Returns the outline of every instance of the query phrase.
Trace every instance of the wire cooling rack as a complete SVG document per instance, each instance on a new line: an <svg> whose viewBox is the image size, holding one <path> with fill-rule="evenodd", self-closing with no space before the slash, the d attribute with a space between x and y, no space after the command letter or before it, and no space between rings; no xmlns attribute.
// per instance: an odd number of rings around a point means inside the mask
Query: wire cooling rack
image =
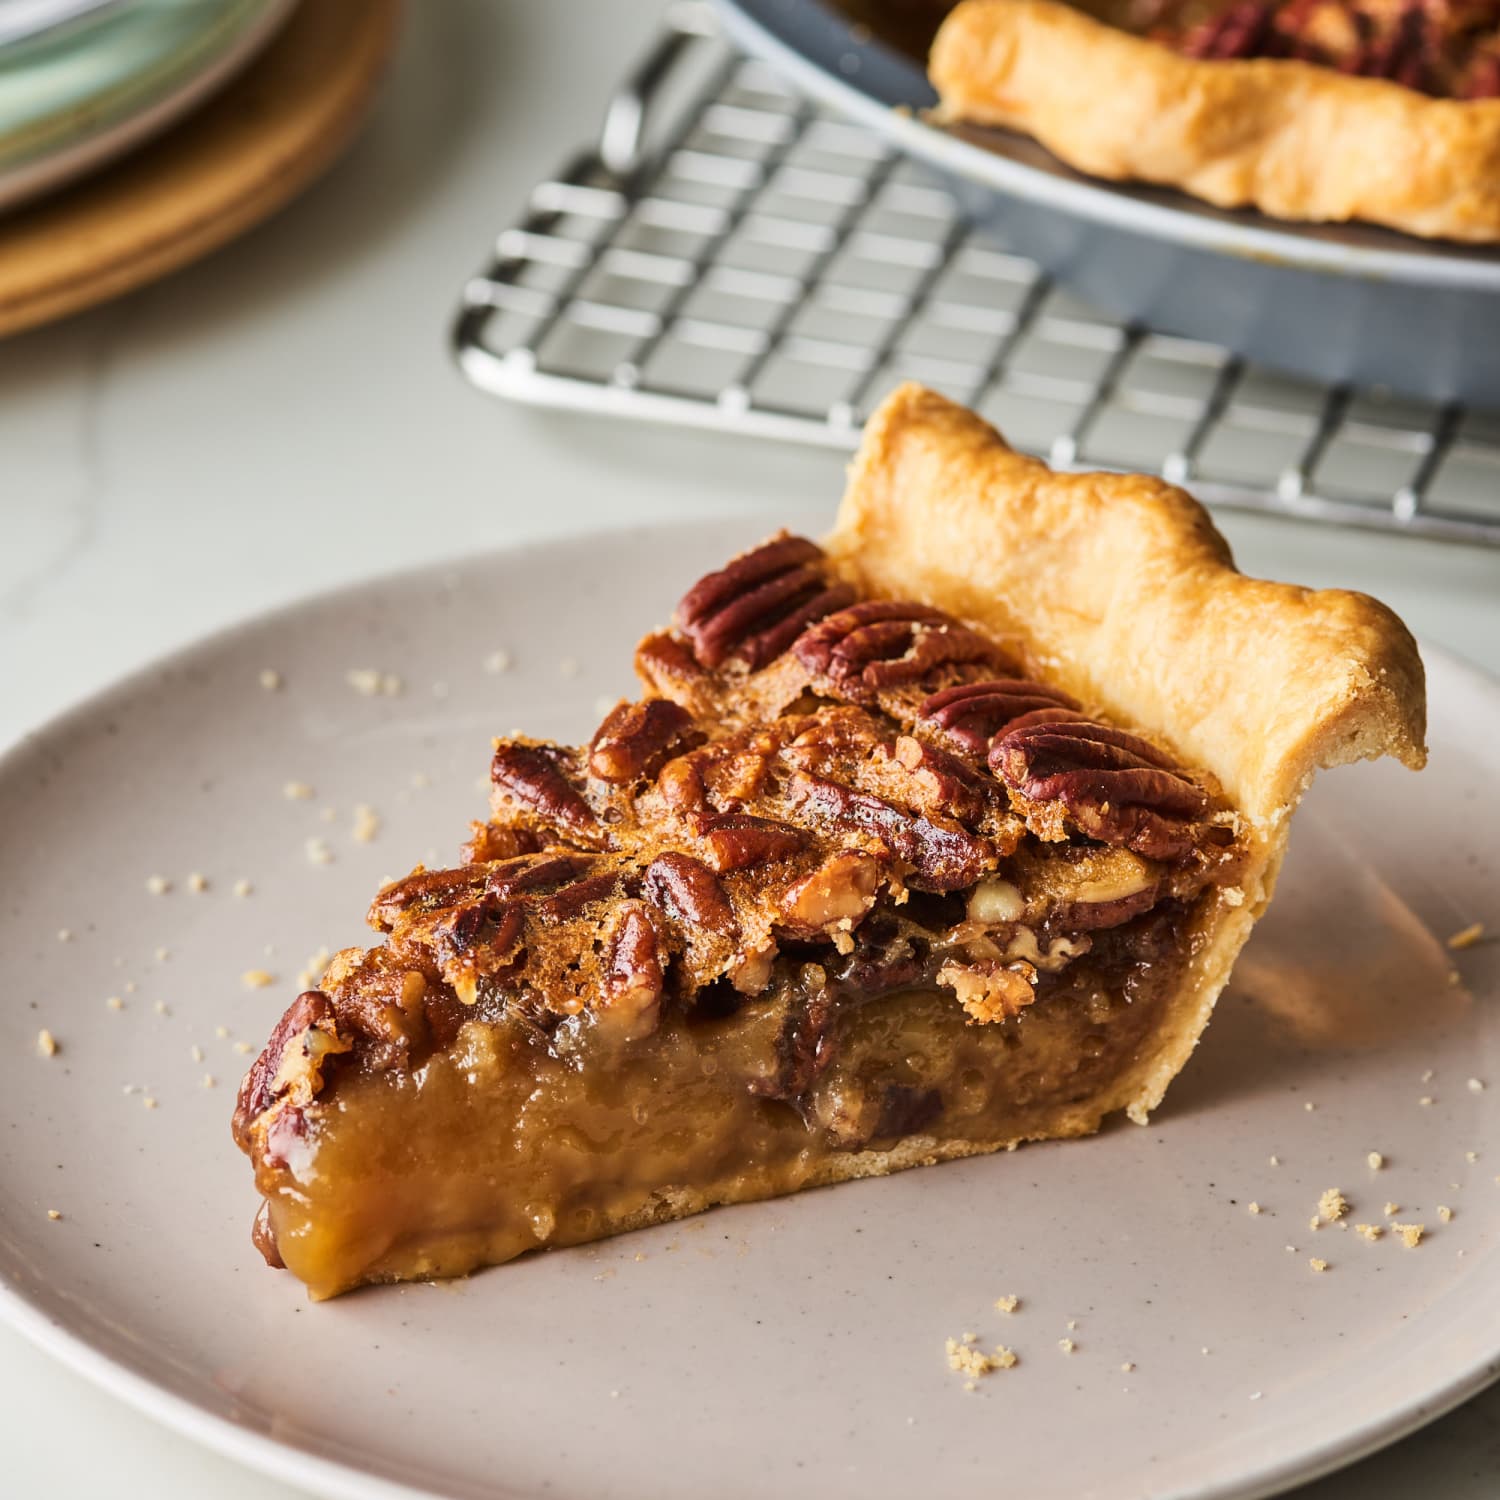
<svg viewBox="0 0 1500 1500"><path fill-rule="evenodd" d="M1380 391L1302 383L1237 359L1223 349L1122 324L1079 302L987 228L972 227L945 186L866 131L825 113L722 40L701 3L673 5L660 38L611 100L599 141L533 190L522 221L500 234L487 267L466 285L454 335L461 368L478 387L517 401L827 445L853 446L866 413L900 379L917 378L986 414L1013 442L1063 468L1136 468L1189 484L1205 502L1442 538L1500 545L1500 414L1404 400Z"/></svg>

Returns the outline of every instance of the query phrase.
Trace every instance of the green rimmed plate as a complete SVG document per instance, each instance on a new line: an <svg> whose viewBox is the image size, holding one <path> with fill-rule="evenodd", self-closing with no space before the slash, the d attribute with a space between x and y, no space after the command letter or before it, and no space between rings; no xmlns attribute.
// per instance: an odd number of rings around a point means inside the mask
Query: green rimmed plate
<svg viewBox="0 0 1500 1500"><path fill-rule="evenodd" d="M0 210L47 192L107 163L172 124L245 65L275 33L297 0L131 0L102 7L70 25L45 29L0 48Z"/></svg>

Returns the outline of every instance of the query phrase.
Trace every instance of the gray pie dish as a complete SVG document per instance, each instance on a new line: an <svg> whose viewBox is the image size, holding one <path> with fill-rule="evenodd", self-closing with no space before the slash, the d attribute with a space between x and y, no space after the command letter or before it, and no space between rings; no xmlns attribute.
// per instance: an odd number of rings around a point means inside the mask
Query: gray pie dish
<svg viewBox="0 0 1500 1500"><path fill-rule="evenodd" d="M921 114L937 100L918 62L878 39L824 0L713 0L728 35L817 101L870 127L899 150L939 170L975 220L993 225L1006 239L1102 310L1162 332L1213 342L1255 361L1324 382L1382 386L1428 400L1500 405L1500 251L1429 242L1368 226L1304 226L1275 221L1253 212L1218 210L1170 190L1103 183L1076 173L1026 137L997 129L933 127Z"/></svg>

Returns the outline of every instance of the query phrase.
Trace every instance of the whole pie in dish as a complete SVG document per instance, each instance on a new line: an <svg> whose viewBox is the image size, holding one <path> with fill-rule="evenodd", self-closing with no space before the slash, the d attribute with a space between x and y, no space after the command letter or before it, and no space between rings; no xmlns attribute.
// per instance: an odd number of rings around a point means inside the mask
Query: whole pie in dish
<svg viewBox="0 0 1500 1500"><path fill-rule="evenodd" d="M645 696L612 710L585 746L513 737L495 742L491 820L476 825L457 868L417 871L378 892L370 915L384 942L339 953L319 989L296 998L242 1084L234 1125L264 1198L257 1243L322 1298L366 1282L439 1277L731 1203L1094 1130L1116 1110L1143 1121L1192 1051L1240 948L1269 900L1295 805L1317 767L1385 754L1423 764L1423 667L1405 627L1376 601L1243 578L1204 512L1184 493L1146 476L1060 475L1012 451L982 420L929 391L904 386L871 418L833 534L822 544L781 533L696 583L635 657Z"/></svg>
<svg viewBox="0 0 1500 1500"><path fill-rule="evenodd" d="M1170 185L1225 208L1250 206L1287 221L1367 221L1421 236L1484 243L1500 242L1500 0L1091 0L1077 7L1054 0L965 0L944 20L932 47L928 68L946 120L1010 127L1033 136L1067 164L1097 177Z"/></svg>

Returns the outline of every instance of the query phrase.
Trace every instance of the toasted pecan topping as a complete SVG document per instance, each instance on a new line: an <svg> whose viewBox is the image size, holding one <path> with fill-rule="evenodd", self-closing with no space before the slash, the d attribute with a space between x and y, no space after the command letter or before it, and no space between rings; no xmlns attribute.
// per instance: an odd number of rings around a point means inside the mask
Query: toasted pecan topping
<svg viewBox="0 0 1500 1500"><path fill-rule="evenodd" d="M918 724L939 734L957 750L983 758L995 736L1038 713L1059 709L1076 712L1079 703L1057 688L1022 679L993 679L957 685L929 696L918 711Z"/></svg>
<svg viewBox="0 0 1500 1500"><path fill-rule="evenodd" d="M1184 857L1193 849L1193 820L1206 812L1209 803L1202 789L1171 768L1171 760L1149 742L1107 725L1085 722L1035 723L1010 730L993 744L989 754L990 764L1005 785L1035 804L1060 803L1082 833L1110 844L1122 844L1152 858L1170 860Z"/></svg>
<svg viewBox="0 0 1500 1500"><path fill-rule="evenodd" d="M491 779L496 791L545 822L561 826L577 837L591 839L598 837L598 820L579 791L569 780L561 767L566 754L555 747L503 742L496 748L491 767Z"/></svg>
<svg viewBox="0 0 1500 1500"><path fill-rule="evenodd" d="M672 918L689 926L705 929L718 936L733 939L739 928L731 905L717 874L701 861L676 851L667 851L652 861L644 873L643 890L645 897Z"/></svg>
<svg viewBox="0 0 1500 1500"><path fill-rule="evenodd" d="M941 611L909 602L864 601L827 616L800 635L792 649L811 676L813 687L857 703L872 703L881 689L930 681L942 668L972 663L999 664L999 651L994 644Z"/></svg>
<svg viewBox="0 0 1500 1500"><path fill-rule="evenodd" d="M691 713L666 698L650 698L637 703L622 703L607 716L590 742L588 762L590 774L610 783L625 783L656 774L666 762L703 741L706 735L695 726Z"/></svg>
<svg viewBox="0 0 1500 1500"><path fill-rule="evenodd" d="M828 580L822 549L807 539L784 534L732 560L726 567L701 579L681 600L673 618L690 642L698 664L715 669L734 659L755 670L763 666L787 649L807 625L854 599L851 587Z"/></svg>

